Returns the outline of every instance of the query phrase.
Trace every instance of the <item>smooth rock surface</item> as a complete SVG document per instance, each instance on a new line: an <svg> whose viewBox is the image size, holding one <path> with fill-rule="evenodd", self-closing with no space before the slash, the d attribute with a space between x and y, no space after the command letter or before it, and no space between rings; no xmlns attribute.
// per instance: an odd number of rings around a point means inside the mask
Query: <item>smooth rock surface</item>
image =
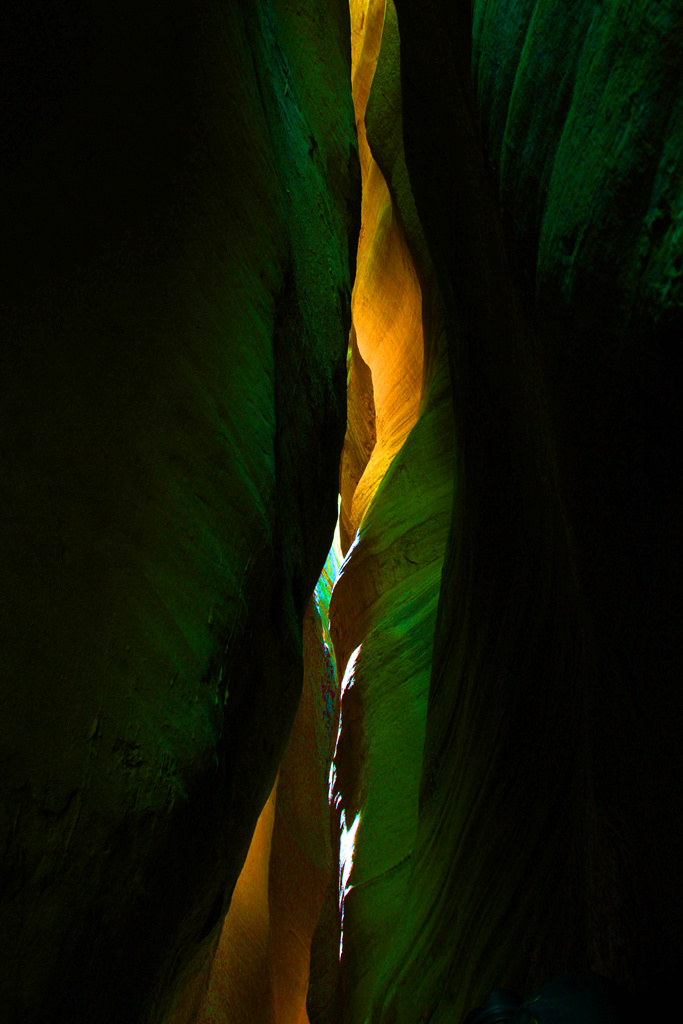
<svg viewBox="0 0 683 1024"><path fill-rule="evenodd" d="M374 321L360 303L369 278L361 255L369 227L363 219L353 309L354 323L373 351L368 366L376 403L391 398L391 416L398 425L408 413L417 418L405 440L398 431L379 459L382 424L377 412L377 445L365 471L372 488L359 484L354 502L367 501L355 538L335 584L330 607L331 630L342 684L341 727L335 755L334 824L340 831L340 901L342 908L340 971L341 1006L337 1021L365 1021L378 972L391 937L401 926L401 909L406 892L418 822L418 796L433 640L442 565L450 522L454 465L452 400L446 343L438 289L411 195L400 136L396 137L396 113L401 106L397 20L393 5L387 4L365 121L370 143L369 173L364 182L363 216L374 217L373 199L379 176L379 160L390 187L380 180L405 250L400 261L387 258L372 293ZM403 373L406 356L381 337L397 313L375 298L380 289L393 303L407 266L413 279L424 283L427 295L415 284L421 315L427 305L426 331L419 330L420 358L415 362L422 379L412 379L413 394ZM342 498L347 482L342 459Z"/></svg>
<svg viewBox="0 0 683 1024"><path fill-rule="evenodd" d="M336 738L339 715L339 697L331 647L325 643L321 615L326 618L329 593L320 601L312 599L303 622L304 678L301 702L274 788L259 818L245 864L240 874L196 1015L185 1017L177 1010L167 1024L178 1024L186 1019L205 1024L306 1024L311 942L331 876L337 876L329 825L328 776Z"/></svg>
<svg viewBox="0 0 683 1024"><path fill-rule="evenodd" d="M347 833L356 822L343 893L343 948L341 962L345 1020L363 1020L368 1011L372 989L390 937L401 924L401 910L407 884L418 819L419 766L422 759L433 640L442 564L450 522L453 454L451 390L445 351L432 381L430 396L419 418L380 484L335 586L330 611L332 633L340 665L348 665L342 689L341 728L335 759L336 785Z"/></svg>
<svg viewBox="0 0 683 1024"><path fill-rule="evenodd" d="M683 713L675 666L680 663L680 545L674 525L681 508L668 480L681 455L676 430L680 364L674 339L681 331L678 142L680 138L681 4L462 2L396 0L401 38L404 143L412 190L444 298L454 393L456 473L452 528L442 580L422 769L419 829L402 926L380 972L371 1019L375 1021L459 1020L496 985L523 992L566 970L592 970L654 998L674 984L683 949L681 878L681 750L678 736Z"/></svg>
<svg viewBox="0 0 683 1024"><path fill-rule="evenodd" d="M359 201L356 145L349 80L349 12L343 3L290 0L205 6L180 1L163 13L146 1L88 10L73 2L50 7L28 2L4 12L3 77L8 101L3 152L4 240L13 260L2 282L3 345L0 354L2 453L2 683L0 741L2 884L0 1014L7 1022L127 1022L163 1020L176 992L206 963L286 746L302 689L302 617L333 537L340 452L345 428L345 360Z"/></svg>
<svg viewBox="0 0 683 1024"><path fill-rule="evenodd" d="M147 0L97 8L27 1L3 8L3 237L10 257L1 282L0 411L2 569L0 703L0 1018L14 1024L209 1024L209 1020L299 1024L456 1024L497 985L525 994L568 972L596 972L645 1000L652 1018L665 1018L683 959L683 663L680 471L683 308L683 3L669 0L350 0L243 0L227 5L174 2L163 15ZM332 596L332 630L343 688L340 704L328 671L326 617L308 601L331 542L338 485L345 564ZM326 775L340 709L330 809Z"/></svg>
<svg viewBox="0 0 683 1024"><path fill-rule="evenodd" d="M384 15L384 0L359 1L351 3L353 96L359 144L363 193L360 236L352 301L353 333L351 351L351 377L360 381L367 375L362 366L368 367L372 381L372 403L354 398L348 406L349 418L340 485L342 552L346 552L381 480L417 418L423 371L423 352L420 287L401 221L382 173L368 146L365 128L365 110L379 51ZM356 437L367 437L364 451ZM364 455L372 444L369 456Z"/></svg>

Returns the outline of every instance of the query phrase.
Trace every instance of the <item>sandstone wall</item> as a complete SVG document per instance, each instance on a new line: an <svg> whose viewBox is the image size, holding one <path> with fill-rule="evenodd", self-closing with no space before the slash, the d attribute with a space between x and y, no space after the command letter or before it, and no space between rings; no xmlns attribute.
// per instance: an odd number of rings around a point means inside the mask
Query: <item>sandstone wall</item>
<svg viewBox="0 0 683 1024"><path fill-rule="evenodd" d="M441 571L450 521L453 479L453 419L451 386L440 296L410 190L401 140L398 24L393 4L352 3L352 31L357 30L354 88L364 193L358 265L352 304L352 359L361 353L374 402L376 442L357 483L348 451L362 434L365 407L354 399L354 377L349 384L349 417L341 473L342 519L350 546L333 591L329 614L341 685L341 726L335 755L334 824L339 828L341 853L339 901L342 907L340 974L341 1006L317 1021L365 1021L370 1010L372 992L390 939L402 926L401 912L410 874L418 821L418 799L435 622Z"/></svg>
<svg viewBox="0 0 683 1024"><path fill-rule="evenodd" d="M497 984L525 993L568 969L595 971L646 997L651 1016L663 1015L683 958L681 688L680 411L682 307L683 5L680 0L351 0L246 0L201 6L180 0L163 13L145 0L92 11L73 1L48 9L30 0L5 14L3 190L9 267L1 283L4 342L0 348L3 561L2 595L0 1015L12 1022L346 1024L460 1021ZM338 486L343 566L326 614L308 601L332 540ZM339 716L329 826L325 780ZM335 641L339 689L323 643Z"/></svg>
<svg viewBox="0 0 683 1024"><path fill-rule="evenodd" d="M334 532L339 457L345 428L345 361L359 200L356 144L350 88L349 17L344 3L288 0L200 5L180 1L163 10L145 1L87 8L78 3L13 5L3 16L4 133L3 166L4 241L10 264L2 283L3 340L0 353L2 438L1 777L2 882L0 1014L7 1021L129 1022L161 1019L187 975L195 976L214 945L259 814L272 788L302 692L302 619Z"/></svg>
<svg viewBox="0 0 683 1024"><path fill-rule="evenodd" d="M401 927L379 973L373 1021L458 1020L497 983L523 992L567 968L595 970L651 997L674 980L683 947L680 885L683 842L675 820L681 807L680 698L680 548L674 524L681 509L670 482L681 460L676 428L680 363L675 340L681 330L680 261L681 5L671 3L427 2L396 1L400 31L404 145L413 194L444 299L453 387L456 465L452 526L441 586L422 770L419 829Z"/></svg>

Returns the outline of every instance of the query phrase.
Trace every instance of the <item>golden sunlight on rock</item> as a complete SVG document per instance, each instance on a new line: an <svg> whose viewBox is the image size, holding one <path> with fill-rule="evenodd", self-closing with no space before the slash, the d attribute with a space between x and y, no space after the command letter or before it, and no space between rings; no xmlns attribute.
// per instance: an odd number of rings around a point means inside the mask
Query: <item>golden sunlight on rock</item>
<svg viewBox="0 0 683 1024"><path fill-rule="evenodd" d="M410 189L401 134L400 47L396 12L391 0L352 11L354 47L357 58L353 87L363 178L362 222L352 306L353 326L350 338L346 437L341 469L341 537L347 553L330 602L330 626L341 684L341 725L336 753L333 798L340 825L340 846L346 849L339 890L343 927L340 944L339 982L345 1022L368 1021L372 997L388 947L401 924L401 908L407 891L418 824L419 775L412 766L420 761L424 741L432 650L441 575L453 501L453 410L442 301Z"/></svg>
<svg viewBox="0 0 683 1024"><path fill-rule="evenodd" d="M270 903L269 960L272 980L273 1020L277 1024L308 1024L306 1001L308 989L312 937L322 910L326 891L335 866L331 843L328 800L328 775L338 724L338 704L331 656L321 640L320 619L312 600L304 621L304 657L306 666L304 688L295 724L281 768L271 853L269 895Z"/></svg>
<svg viewBox="0 0 683 1024"><path fill-rule="evenodd" d="M244 867L237 881L212 967L207 992L196 1024L256 1024L272 1020L270 990L268 983L268 949L270 914L269 903L269 865L274 824L278 778L258 820Z"/></svg>
<svg viewBox="0 0 683 1024"><path fill-rule="evenodd" d="M278 779L259 818L244 867L238 879L213 962L207 988L198 1015L176 1013L172 1024L274 1024L308 1024L306 1001L309 982L311 940L322 909L334 863L329 825L328 776L339 715L332 659L321 637L321 619L314 600L310 601L304 621L304 687L290 741L279 770ZM196 983L184 997L183 1008L196 1001Z"/></svg>
<svg viewBox="0 0 683 1024"><path fill-rule="evenodd" d="M365 110L381 44L385 0L351 3L353 81L353 95L358 135L363 191L361 228L358 251L356 277L352 299L353 332L350 359L350 375L363 378L363 364L368 368L372 384L371 401L350 403L342 468L341 549L347 550L363 516L388 467L416 421L422 391L423 349L420 287L401 223L383 175L369 150L365 129ZM374 438L374 446L366 459L369 438ZM359 444L358 438L365 438L365 445Z"/></svg>
<svg viewBox="0 0 683 1024"><path fill-rule="evenodd" d="M354 494L371 456L376 443L376 418L373 391L372 373L359 352L355 329L352 325L347 360L348 367L347 412L347 427L341 461L339 490L341 498L340 515L340 534L342 547L345 552L353 535L348 514L352 507Z"/></svg>

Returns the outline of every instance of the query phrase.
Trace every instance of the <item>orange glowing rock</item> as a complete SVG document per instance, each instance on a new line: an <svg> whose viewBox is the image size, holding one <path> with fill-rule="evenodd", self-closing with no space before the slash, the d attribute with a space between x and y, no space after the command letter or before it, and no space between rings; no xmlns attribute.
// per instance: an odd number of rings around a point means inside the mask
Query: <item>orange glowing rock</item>
<svg viewBox="0 0 683 1024"><path fill-rule="evenodd" d="M340 732L335 759L335 809L343 825L339 835L344 857L340 898L344 913L339 973L344 1020L366 1021L387 946L400 923L418 824L418 795L437 604L453 499L453 414L442 300L413 199L402 143L398 24L392 0L378 4L365 5L367 18L356 17L354 93L363 176L362 224L353 297L346 440L341 469L341 540L347 555L330 602L331 629L342 686ZM373 430L376 440L369 458L365 453ZM383 12L382 33L377 32L378 8ZM363 455L366 461L361 478L356 479Z"/></svg>
<svg viewBox="0 0 683 1024"><path fill-rule="evenodd" d="M349 342L347 396L347 427L340 469L340 493L341 497L340 520L340 539L342 550L347 551L355 532L349 517L355 491L369 461L376 443L376 421L372 377L371 371L360 354L357 343L355 329L352 325Z"/></svg>
<svg viewBox="0 0 683 1024"><path fill-rule="evenodd" d="M257 823L248 855L234 891L196 1024L307 1024L306 997L308 988L311 940L320 915L333 866L329 818L327 780L338 720L338 703L334 697L334 675L330 657L321 640L320 621L312 600L304 620L304 685L298 713L278 777Z"/></svg>
<svg viewBox="0 0 683 1024"><path fill-rule="evenodd" d="M349 401L347 434L342 465L342 550L346 550L385 472L416 421L422 392L423 348L420 286L399 216L383 176L370 151L365 132L365 110L378 57L384 17L385 0L351 3L353 96L358 134L363 191L361 229L357 259L357 272L352 299L353 335L352 342L352 370L360 377L358 356L370 372L374 405L374 424L368 402ZM357 482L358 436L375 437L374 447Z"/></svg>
<svg viewBox="0 0 683 1024"><path fill-rule="evenodd" d="M235 887L212 966L207 992L196 1020L200 1024L258 1024L272 1020L268 984L268 941L270 913L268 900L269 866L278 780L277 780L258 820L246 860Z"/></svg>
<svg viewBox="0 0 683 1024"><path fill-rule="evenodd" d="M366 107L381 43L386 0L350 0L352 55L352 89L358 137L362 179L365 184L372 158L367 143L364 120Z"/></svg>
<svg viewBox="0 0 683 1024"><path fill-rule="evenodd" d="M274 1020L278 1024L308 1024L306 1001L309 979L311 941L323 904L333 865L328 806L328 774L336 733L338 708L321 702L321 681L330 678L328 657L322 644L313 611L310 605L304 624L304 643L307 672L301 703L288 748L282 763L271 854L269 896L271 913L268 951L271 973Z"/></svg>

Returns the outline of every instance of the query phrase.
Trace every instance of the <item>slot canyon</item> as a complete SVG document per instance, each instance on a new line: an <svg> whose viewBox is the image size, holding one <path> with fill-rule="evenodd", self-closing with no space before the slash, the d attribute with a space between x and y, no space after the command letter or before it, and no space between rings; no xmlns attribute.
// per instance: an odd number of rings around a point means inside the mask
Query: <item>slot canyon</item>
<svg viewBox="0 0 683 1024"><path fill-rule="evenodd" d="M1 5L3 259L0 358L2 596L0 606L0 1021L10 1024L460 1024L498 986L525 997L565 975L598 975L624 994L636 1020L665 1020L683 971L683 507L680 499L683 314L683 0L147 0L9 0Z"/></svg>

